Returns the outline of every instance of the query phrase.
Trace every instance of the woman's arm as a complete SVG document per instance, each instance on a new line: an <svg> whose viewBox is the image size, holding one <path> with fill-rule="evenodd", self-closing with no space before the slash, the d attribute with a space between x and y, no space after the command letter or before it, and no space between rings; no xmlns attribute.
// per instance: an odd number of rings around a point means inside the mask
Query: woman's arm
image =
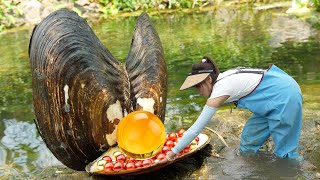
<svg viewBox="0 0 320 180"><path fill-rule="evenodd" d="M176 145L172 150L173 153L168 153L167 155L167 159L173 159L175 155L185 148L188 144L198 136L201 131L211 119L212 117L215 113L218 107L222 105L229 97L230 96L220 96L220 97L209 99L206 104L198 118L192 126L184 133L182 137Z"/></svg>

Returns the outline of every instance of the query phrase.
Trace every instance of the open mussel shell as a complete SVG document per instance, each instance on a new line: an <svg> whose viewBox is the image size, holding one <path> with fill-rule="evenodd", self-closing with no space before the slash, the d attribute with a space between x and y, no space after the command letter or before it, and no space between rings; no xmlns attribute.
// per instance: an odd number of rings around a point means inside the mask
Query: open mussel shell
<svg viewBox="0 0 320 180"><path fill-rule="evenodd" d="M47 146L60 162L75 170L84 170L87 163L91 162L112 146L116 145L116 135L118 123L127 114L135 110L130 98L133 96L130 91L130 82L124 65L117 61L98 39L85 20L78 16L75 12L64 9L53 12L35 27L30 40L29 51L32 73L33 99L36 118L36 123L40 134ZM157 63L155 69L162 69L156 73L161 74L165 68L163 63ZM159 76L147 70L138 75L150 74L148 76ZM159 107L160 111L155 111L156 115L160 116L165 107ZM130 58L131 62L142 60L137 58ZM162 101L166 102L165 96L161 91ZM163 61L163 53L159 60L154 59L155 63L160 60ZM133 41L133 48L140 44ZM131 68L133 72L136 68ZM143 17L147 17L146 13ZM163 84L163 80L159 83Z"/></svg>

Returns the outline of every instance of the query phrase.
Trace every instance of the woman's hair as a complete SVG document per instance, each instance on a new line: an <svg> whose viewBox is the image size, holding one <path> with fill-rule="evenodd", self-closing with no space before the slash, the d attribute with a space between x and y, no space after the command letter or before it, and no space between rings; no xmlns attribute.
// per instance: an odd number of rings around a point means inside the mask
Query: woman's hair
<svg viewBox="0 0 320 180"><path fill-rule="evenodd" d="M218 76L220 73L218 66L216 65L212 59L206 56L204 56L201 61L201 62L194 63L192 66L192 71L207 70L214 70L212 71L214 72L210 73L210 76L212 77L213 83L214 84L218 77Z"/></svg>

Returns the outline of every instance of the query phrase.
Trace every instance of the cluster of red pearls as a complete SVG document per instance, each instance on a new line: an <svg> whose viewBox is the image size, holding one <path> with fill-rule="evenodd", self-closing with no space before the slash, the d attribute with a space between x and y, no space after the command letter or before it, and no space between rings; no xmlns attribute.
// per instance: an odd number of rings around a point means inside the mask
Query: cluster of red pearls
<svg viewBox="0 0 320 180"><path fill-rule="evenodd" d="M162 149L157 155L152 158L141 160L131 158L125 155L125 154L118 151L112 154L114 155L110 156L104 156L99 160L95 163L99 171L105 170L103 171L108 172L117 172L123 170L132 170L134 169L148 167L157 162L165 158L167 153L171 151L171 150L180 139L185 131L184 129L179 129L176 133L172 132L168 134L166 140ZM199 137L196 137L189 145L185 147L183 151L179 152L177 155L178 157L189 152L197 146L199 141Z"/></svg>

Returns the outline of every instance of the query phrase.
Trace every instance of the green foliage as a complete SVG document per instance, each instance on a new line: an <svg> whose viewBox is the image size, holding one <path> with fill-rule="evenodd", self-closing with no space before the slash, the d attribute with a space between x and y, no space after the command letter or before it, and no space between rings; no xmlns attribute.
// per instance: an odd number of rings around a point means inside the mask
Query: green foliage
<svg viewBox="0 0 320 180"><path fill-rule="evenodd" d="M22 14L22 10L17 7L17 4L20 3L16 1L2 0L0 2L0 32L8 28L14 27L16 22L16 18L21 16Z"/></svg>
<svg viewBox="0 0 320 180"><path fill-rule="evenodd" d="M310 3L311 1L314 7L315 7L316 11L320 12L320 0L310 0Z"/></svg>
<svg viewBox="0 0 320 180"><path fill-rule="evenodd" d="M213 1L214 0L133 0L129 1L125 0L98 0L98 2L102 7L99 11L106 15L111 15L116 14L120 12L131 12L139 10L158 9L173 9L186 8L201 7L206 5Z"/></svg>
<svg viewBox="0 0 320 180"><path fill-rule="evenodd" d="M99 10L104 14L116 14L120 12L118 11L127 12L131 12L140 9L148 9L153 2L155 0L134 0L130 1L122 0L99 0L99 2L102 6L103 7Z"/></svg>

